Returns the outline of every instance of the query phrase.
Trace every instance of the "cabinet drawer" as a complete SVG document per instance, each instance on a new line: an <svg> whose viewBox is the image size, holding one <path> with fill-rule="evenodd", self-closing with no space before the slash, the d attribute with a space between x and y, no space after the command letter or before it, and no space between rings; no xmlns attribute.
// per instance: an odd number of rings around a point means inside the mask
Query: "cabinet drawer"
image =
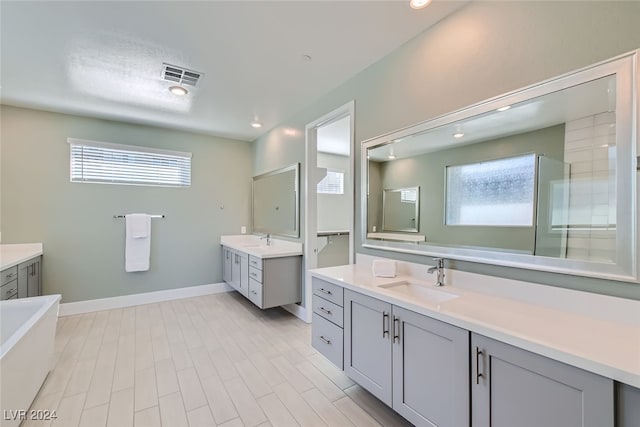
<svg viewBox="0 0 640 427"><path fill-rule="evenodd" d="M263 308L263 288L262 284L258 282L251 278L249 280L249 286L248 297L250 301L260 308Z"/></svg>
<svg viewBox="0 0 640 427"><path fill-rule="evenodd" d="M251 266L249 268L249 278L261 283L262 283L262 271Z"/></svg>
<svg viewBox="0 0 640 427"><path fill-rule="evenodd" d="M343 327L343 308L319 296L314 294L312 302L313 312L326 319L330 321L340 327Z"/></svg>
<svg viewBox="0 0 640 427"><path fill-rule="evenodd" d="M331 362L341 369L343 369L343 329L314 313L312 323L312 346L327 358Z"/></svg>
<svg viewBox="0 0 640 427"><path fill-rule="evenodd" d="M255 268L262 270L262 259L251 255L249 257L249 266Z"/></svg>
<svg viewBox="0 0 640 427"><path fill-rule="evenodd" d="M344 291L342 287L314 277L312 279L313 294L320 296L325 299L338 305L342 307L343 305L343 297Z"/></svg>
<svg viewBox="0 0 640 427"><path fill-rule="evenodd" d="M16 279L18 274L17 271L17 266L15 266L10 268L6 269L1 272L1 281L0 285L4 285L11 281Z"/></svg>
<svg viewBox="0 0 640 427"><path fill-rule="evenodd" d="M14 280L5 284L0 287L0 300L6 300L10 299L17 298L18 288L18 280Z"/></svg>

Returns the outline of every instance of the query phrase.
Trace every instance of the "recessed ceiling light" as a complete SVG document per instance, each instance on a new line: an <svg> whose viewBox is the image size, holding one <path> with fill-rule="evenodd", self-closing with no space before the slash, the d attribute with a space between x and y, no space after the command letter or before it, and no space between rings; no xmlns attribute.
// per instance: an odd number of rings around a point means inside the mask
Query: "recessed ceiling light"
<svg viewBox="0 0 640 427"><path fill-rule="evenodd" d="M171 86L170 88L169 86L169 91L175 95L179 96L183 96L187 94L188 93L187 89L181 86Z"/></svg>
<svg viewBox="0 0 640 427"><path fill-rule="evenodd" d="M504 111L505 111L511 108L511 106L509 105L505 106L504 106L497 109L497 111L501 112Z"/></svg>
<svg viewBox="0 0 640 427"><path fill-rule="evenodd" d="M392 154L390 154L389 156L388 154L388 159L392 160L396 158L396 156Z"/></svg>
<svg viewBox="0 0 640 427"><path fill-rule="evenodd" d="M456 138L462 138L464 135L465 134L461 132L457 132L453 134L453 137Z"/></svg>
<svg viewBox="0 0 640 427"><path fill-rule="evenodd" d="M410 7L414 9L421 9L427 6L431 3L431 0L410 0Z"/></svg>
<svg viewBox="0 0 640 427"><path fill-rule="evenodd" d="M254 121L250 123L251 127L255 128L258 129L256 128L261 128L263 126L262 123L261 123L257 121Z"/></svg>
<svg viewBox="0 0 640 427"><path fill-rule="evenodd" d="M392 142L396 143L402 141L402 138L395 138L397 139L393 139Z"/></svg>

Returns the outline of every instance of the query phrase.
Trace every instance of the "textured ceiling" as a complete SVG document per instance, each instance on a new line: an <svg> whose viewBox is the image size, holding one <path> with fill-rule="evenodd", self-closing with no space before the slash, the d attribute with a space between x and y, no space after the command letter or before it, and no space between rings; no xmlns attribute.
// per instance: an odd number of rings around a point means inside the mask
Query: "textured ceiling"
<svg viewBox="0 0 640 427"><path fill-rule="evenodd" d="M246 140L252 140L462 6L467 2L436 1L424 10L411 10L406 1L220 1L190 2L152 1L132 2L69 1L21 2L1 1L0 6L1 79L0 100L6 104L175 128ZM185 97L178 97L167 91L171 83L160 80L163 62L203 72L201 80ZM264 123L263 129L253 129L248 125L253 119ZM311 61L303 60L303 55L311 55Z"/></svg>

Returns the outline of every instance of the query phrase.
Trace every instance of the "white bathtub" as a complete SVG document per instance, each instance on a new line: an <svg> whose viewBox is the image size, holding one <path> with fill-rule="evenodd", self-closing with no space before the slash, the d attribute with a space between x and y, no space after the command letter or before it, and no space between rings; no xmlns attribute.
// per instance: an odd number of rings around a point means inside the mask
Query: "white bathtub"
<svg viewBox="0 0 640 427"><path fill-rule="evenodd" d="M49 372L52 367L55 335L60 294L4 301L0 301L0 427L17 426L30 415L27 411Z"/></svg>

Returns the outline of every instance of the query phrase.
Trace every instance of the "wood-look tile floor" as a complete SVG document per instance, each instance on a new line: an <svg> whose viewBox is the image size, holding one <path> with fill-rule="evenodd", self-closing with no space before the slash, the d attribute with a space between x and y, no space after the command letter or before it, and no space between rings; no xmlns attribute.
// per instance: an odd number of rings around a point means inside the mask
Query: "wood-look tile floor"
<svg viewBox="0 0 640 427"><path fill-rule="evenodd" d="M55 368L51 371L30 409L56 410L57 419L50 421L24 421L22 426L156 427L207 426L406 426L410 424L370 394L354 383L310 346L311 327L282 309L260 310L237 293L233 292L59 318L55 346Z"/></svg>

